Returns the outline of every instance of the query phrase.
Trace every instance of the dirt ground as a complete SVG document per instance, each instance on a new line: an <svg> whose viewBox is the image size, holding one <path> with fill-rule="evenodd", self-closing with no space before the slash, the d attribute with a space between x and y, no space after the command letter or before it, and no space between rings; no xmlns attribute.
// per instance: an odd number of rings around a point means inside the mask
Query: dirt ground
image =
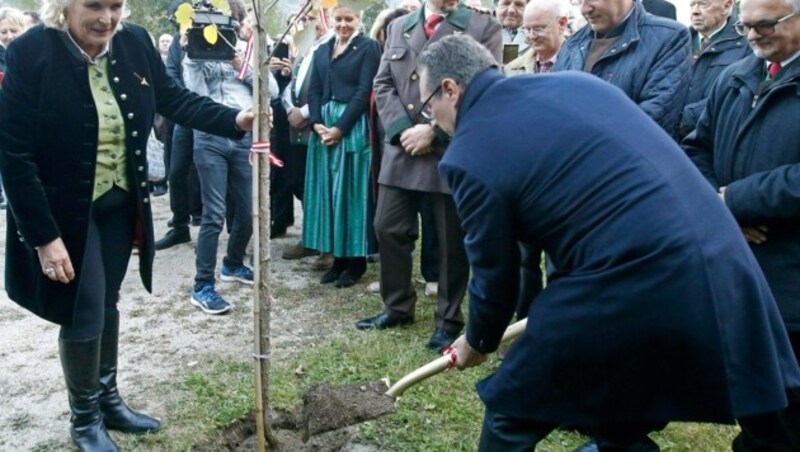
<svg viewBox="0 0 800 452"><path fill-rule="evenodd" d="M119 308L122 314L119 375L121 391L132 406L167 421L164 397L148 397L148 388L167 388L182 380L185 374L219 359L248 359L252 352L252 288L236 283L217 282L217 289L232 305L232 312L225 316L209 316L190 305L189 300L194 273L194 245L199 228L192 228L193 243L177 246L156 254L154 273L154 293L145 292L138 276L138 256L133 256L122 290ZM57 345L58 327L34 316L10 301L3 289L0 293L0 436L0 450L63 449L69 446L69 413L65 388L59 362ZM277 360L315 338L337 333L336 326L322 321L323 310L311 303L284 306L279 299L273 310L272 333L273 359ZM273 283L277 287L299 289L316 282L317 274L308 270L311 260L291 261L280 259L281 247L298 241L299 229L293 226L285 237L273 241L271 246ZM168 196L153 198L154 220L157 238L162 236L171 215L168 206ZM5 264L5 210L0 215L0 267ZM225 233L220 240L220 250L226 249Z"/></svg>

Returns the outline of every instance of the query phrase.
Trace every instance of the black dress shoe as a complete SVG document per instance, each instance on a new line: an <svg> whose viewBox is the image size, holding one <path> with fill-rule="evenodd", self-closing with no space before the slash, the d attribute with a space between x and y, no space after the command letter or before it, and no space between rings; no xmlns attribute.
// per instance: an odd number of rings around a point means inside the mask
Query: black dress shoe
<svg viewBox="0 0 800 452"><path fill-rule="evenodd" d="M152 190L152 196L157 197L162 196L166 194L168 190L166 184L154 184Z"/></svg>
<svg viewBox="0 0 800 452"><path fill-rule="evenodd" d="M180 228L174 228L168 231L163 238L155 242L155 250L163 250L182 243L187 243L191 241L190 231L188 227L182 227Z"/></svg>
<svg viewBox="0 0 800 452"><path fill-rule="evenodd" d="M270 238L272 239L284 236L287 232L288 227L284 225L275 224L273 223L270 228Z"/></svg>
<svg viewBox="0 0 800 452"><path fill-rule="evenodd" d="M431 337L427 346L430 350L439 353L441 353L443 349L451 345L458 337L460 333L452 333L445 330L441 328L437 328Z"/></svg>
<svg viewBox="0 0 800 452"><path fill-rule="evenodd" d="M384 313L379 314L379 315L361 320L357 322L356 327L360 330L393 328L398 326L407 325L413 323L414 319L413 317L406 317L400 318L392 317Z"/></svg>

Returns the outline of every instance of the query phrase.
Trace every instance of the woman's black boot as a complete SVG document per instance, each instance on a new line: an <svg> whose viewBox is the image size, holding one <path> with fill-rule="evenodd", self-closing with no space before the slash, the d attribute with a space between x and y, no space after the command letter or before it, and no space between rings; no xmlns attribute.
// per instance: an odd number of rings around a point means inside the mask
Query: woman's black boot
<svg viewBox="0 0 800 452"><path fill-rule="evenodd" d="M100 368L99 378L101 393L99 399L99 406L106 428L127 433L153 433L161 430L161 422L153 418L130 409L120 397L117 385L117 373L119 326L119 313L106 315L104 328L101 338Z"/></svg>
<svg viewBox="0 0 800 452"><path fill-rule="evenodd" d="M332 283L338 280L341 275L348 267L348 258L335 257L332 267L321 277L320 284L327 284Z"/></svg>
<svg viewBox="0 0 800 452"><path fill-rule="evenodd" d="M366 271L367 265L366 257L354 257L352 258L348 258L348 267L344 270L336 281L335 286L339 288L344 288L353 286L363 275Z"/></svg>
<svg viewBox="0 0 800 452"><path fill-rule="evenodd" d="M86 341L68 341L63 339L59 339L59 353L68 392L71 414L71 438L80 451L103 452L113 452L119 450L105 428L99 407L100 385L99 381L100 337Z"/></svg>

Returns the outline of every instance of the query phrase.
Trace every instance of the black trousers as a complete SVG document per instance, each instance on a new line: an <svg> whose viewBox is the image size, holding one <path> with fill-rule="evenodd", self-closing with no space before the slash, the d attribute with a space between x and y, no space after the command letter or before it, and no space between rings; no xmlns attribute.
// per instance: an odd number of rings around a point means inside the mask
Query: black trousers
<svg viewBox="0 0 800 452"><path fill-rule="evenodd" d="M272 152L285 163L282 168L272 167L271 172L270 196L271 202L271 215L273 226L276 230L282 230L294 224L294 197L303 202L307 154L307 144L293 144L290 135L290 126L286 112L279 101L272 103L274 127L271 132Z"/></svg>
<svg viewBox="0 0 800 452"><path fill-rule="evenodd" d="M409 235L412 241L416 242L420 237L420 226L421 228L420 272L426 282L438 282L439 276L439 249L435 218L431 198L423 194L419 204L419 211L420 221L414 223ZM377 238L374 227L374 221L377 207L373 191L376 186L370 183L370 201L368 205L368 219L369 225L367 233L368 237L368 254L373 254L379 251Z"/></svg>
<svg viewBox="0 0 800 452"><path fill-rule="evenodd" d="M533 451L538 443L559 426L557 424L513 418L486 409L478 450L482 452L502 451L506 452L525 451ZM648 437L649 433L661 430L666 427L666 423L651 424L643 423L628 423L620 425L599 425L593 428L589 429L598 446L599 452L646 452L659 450L659 446Z"/></svg>
<svg viewBox="0 0 800 452"><path fill-rule="evenodd" d="M780 411L761 415L738 419L742 431L733 441L732 448L734 452L795 452L800 451L800 388L791 388L787 390L788 407ZM796 358L800 363L800 332L789 332L789 338Z"/></svg>
<svg viewBox="0 0 800 452"><path fill-rule="evenodd" d="M193 159L194 144L193 139L193 130L179 125L175 125L167 166L169 185L170 207L173 214L172 227L188 227L190 220L190 215L195 214L199 216L201 212L201 207L199 185L199 179L194 168Z"/></svg>
<svg viewBox="0 0 800 452"><path fill-rule="evenodd" d="M439 244L436 229L436 224L434 212L433 203L430 196L424 195L421 200L420 205L421 245L420 256L420 271L423 277L426 282L433 282L438 281L440 272L439 265ZM419 228L415 227L413 232L418 235Z"/></svg>
<svg viewBox="0 0 800 452"><path fill-rule="evenodd" d="M381 266L381 293L385 306L385 312L393 317L404 318L415 316L416 295L412 280L412 256L414 241L410 232L417 223L421 200L425 197L430 198L439 247L438 301L436 315L436 327L455 333L459 332L464 326L461 303L466 291L469 274L469 267L463 242L464 236L452 197L446 194L415 191L381 185L374 224L379 243Z"/></svg>
<svg viewBox="0 0 800 452"><path fill-rule="evenodd" d="M131 255L135 224L136 204L134 195L115 186L93 203L83 261L77 275L79 281L74 321L71 326L61 326L60 338L70 341L80 341L92 339L103 333L105 315L116 314L120 288L126 272Z"/></svg>

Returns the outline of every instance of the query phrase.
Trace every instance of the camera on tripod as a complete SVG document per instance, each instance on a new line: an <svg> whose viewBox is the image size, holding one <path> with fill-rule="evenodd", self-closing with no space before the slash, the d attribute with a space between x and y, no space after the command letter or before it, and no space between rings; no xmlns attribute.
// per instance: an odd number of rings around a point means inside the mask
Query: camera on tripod
<svg viewBox="0 0 800 452"><path fill-rule="evenodd" d="M231 61L235 55L235 45L237 41L237 29L239 24L231 17L224 14L215 8L210 0L199 0L192 5L195 12L191 26L187 32L188 41L186 51L189 58L196 61ZM204 36L204 29L209 26L214 26L219 36L215 43L211 44Z"/></svg>

